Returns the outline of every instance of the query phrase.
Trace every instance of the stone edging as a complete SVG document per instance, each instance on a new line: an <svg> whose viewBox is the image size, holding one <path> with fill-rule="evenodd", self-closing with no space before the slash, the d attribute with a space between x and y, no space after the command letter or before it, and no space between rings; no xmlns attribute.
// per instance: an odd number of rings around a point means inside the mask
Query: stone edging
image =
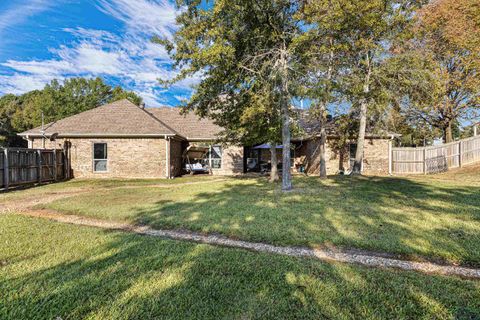
<svg viewBox="0 0 480 320"><path fill-rule="evenodd" d="M371 267L390 268L422 272L431 274L452 275L463 277L480 279L480 269L469 268L449 265L442 265L426 262L420 262L410 261L381 257L359 251L355 253L344 251L335 251L327 249L316 249L297 247L288 247L276 246L268 244L251 242L231 239L223 236L213 235L205 235L193 232L169 230L153 229L147 226L138 226L83 217L72 215L65 215L43 210L36 211L27 211L19 213L23 215L48 219L60 222L106 229L126 231L138 234L184 241L188 241L213 245L245 249L259 252L263 252L298 257L306 257L313 258L325 261L332 261L357 264Z"/></svg>

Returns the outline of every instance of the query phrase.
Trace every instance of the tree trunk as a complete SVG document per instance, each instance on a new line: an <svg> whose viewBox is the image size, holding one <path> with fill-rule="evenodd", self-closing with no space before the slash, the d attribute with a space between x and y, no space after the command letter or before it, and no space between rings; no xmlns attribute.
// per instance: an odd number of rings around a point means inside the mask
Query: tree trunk
<svg viewBox="0 0 480 320"><path fill-rule="evenodd" d="M281 71L281 106L282 128L282 142L283 146L282 153L282 191L288 191L292 189L292 181L291 177L290 164L291 160L290 153L291 138L290 133L290 117L289 102L288 77L287 54L286 50L283 50L281 61L282 70Z"/></svg>
<svg viewBox="0 0 480 320"><path fill-rule="evenodd" d="M352 171L352 174L361 174L362 165L363 161L364 148L366 128L367 112L367 102L364 98L361 103L360 108L360 119L359 132L357 140L357 146L354 164Z"/></svg>
<svg viewBox="0 0 480 320"><path fill-rule="evenodd" d="M370 82L371 68L370 61L371 57L369 54L366 56L367 66L367 74L366 72L363 88L363 96L360 103L360 115L359 132L357 140L357 146L354 164L352 171L352 174L361 174L363 160L365 139L366 128L368 105L368 94L370 91Z"/></svg>
<svg viewBox="0 0 480 320"><path fill-rule="evenodd" d="M444 143L448 143L453 142L453 137L451 123L449 123L448 126L444 127L443 132L443 137Z"/></svg>
<svg viewBox="0 0 480 320"><path fill-rule="evenodd" d="M290 122L288 100L286 96L282 100L282 142L283 146L282 153L282 191L288 191L292 189L292 185L290 167L291 158L290 155L290 139L291 141L290 132Z"/></svg>
<svg viewBox="0 0 480 320"><path fill-rule="evenodd" d="M345 151L343 147L339 152L339 171L344 173L345 171L344 165L345 155Z"/></svg>
<svg viewBox="0 0 480 320"><path fill-rule="evenodd" d="M326 123L325 114L325 105L322 103L320 107L320 123L321 127L320 136L320 144L319 148L320 152L320 178L324 179L327 178L326 165L326 131L325 127Z"/></svg>
<svg viewBox="0 0 480 320"><path fill-rule="evenodd" d="M329 53L328 68L326 79L327 80L327 84L325 92L325 99L321 99L320 108L320 123L321 127L320 132L320 178L323 179L327 178L326 161L326 143L327 139L326 126L327 122L326 115L326 106L330 96L331 86L330 82L332 78L333 68L334 53L333 48L333 39L330 37L329 41L331 49Z"/></svg>
<svg viewBox="0 0 480 320"><path fill-rule="evenodd" d="M278 169L277 165L278 165L277 153L276 148L276 144L274 143L270 143L271 161L271 165L270 182L275 182L279 180Z"/></svg>

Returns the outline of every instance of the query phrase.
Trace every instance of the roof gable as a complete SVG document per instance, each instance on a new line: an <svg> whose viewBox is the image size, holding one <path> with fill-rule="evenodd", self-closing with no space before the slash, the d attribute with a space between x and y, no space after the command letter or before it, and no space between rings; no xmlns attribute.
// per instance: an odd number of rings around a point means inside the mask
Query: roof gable
<svg viewBox="0 0 480 320"><path fill-rule="evenodd" d="M178 133L163 122L155 117L150 113L132 103L126 99L118 101L101 106L45 125L45 133L47 136L57 132L61 136L76 136L80 135L85 136L139 136L174 135ZM32 136L41 135L41 126L22 133L23 136Z"/></svg>

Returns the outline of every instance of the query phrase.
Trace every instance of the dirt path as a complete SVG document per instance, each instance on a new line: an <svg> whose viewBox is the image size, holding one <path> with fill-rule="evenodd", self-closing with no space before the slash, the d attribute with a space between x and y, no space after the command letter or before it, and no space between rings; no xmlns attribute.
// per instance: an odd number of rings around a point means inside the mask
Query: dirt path
<svg viewBox="0 0 480 320"><path fill-rule="evenodd" d="M164 188L166 189L186 186L191 185L203 184L217 182L228 181L228 179L222 178L217 179L200 181L195 181L172 184L166 184L136 185L125 185L106 187L99 187L94 189L88 188L73 188L62 191L63 190L58 190L44 193L34 194L25 197L25 198L10 200L0 204L0 214L11 212L27 211L32 210L33 207L40 204L47 204L56 200L85 193L96 191L105 191L117 189L153 188ZM22 192L22 190L14 191L15 192Z"/></svg>
<svg viewBox="0 0 480 320"><path fill-rule="evenodd" d="M56 200L88 192L92 190L84 189L70 189L67 191L54 191L45 194L31 195L27 198L18 199L10 200L0 204L0 214L4 213L13 212L21 212L31 210L35 206L39 204L44 204L52 202Z"/></svg>
<svg viewBox="0 0 480 320"><path fill-rule="evenodd" d="M258 243L236 240L221 236L215 235L206 235L194 232L182 231L153 229L147 226L137 226L129 224L112 222L72 215L66 215L44 210L19 212L23 215L53 220L59 222L100 228L112 230L119 230L144 235L166 238L183 241L187 241L222 246L245 249L260 252L265 252L289 256L313 258L325 261L332 261L356 264L372 267L389 268L395 268L404 270L417 271L432 274L452 275L464 277L480 279L480 269L476 269L454 266L440 265L432 263L424 262L407 261L373 255L367 251L353 250L345 251L326 249L316 249L297 247L284 247L271 245L262 243Z"/></svg>

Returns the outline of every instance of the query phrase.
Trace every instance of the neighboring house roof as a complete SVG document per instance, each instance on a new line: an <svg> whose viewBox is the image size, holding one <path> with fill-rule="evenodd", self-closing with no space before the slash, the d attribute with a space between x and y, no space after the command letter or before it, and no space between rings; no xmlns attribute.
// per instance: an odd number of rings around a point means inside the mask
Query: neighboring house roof
<svg viewBox="0 0 480 320"><path fill-rule="evenodd" d="M45 125L45 135L49 136L54 133L58 133L61 136L67 137L72 136L154 136L173 135L177 134L175 131L146 111L127 100L125 99L101 106ZM41 126L19 134L25 136L41 136Z"/></svg>
<svg viewBox="0 0 480 320"><path fill-rule="evenodd" d="M162 107L160 108L149 108L145 109L158 119L162 120L182 136L190 140L206 140L215 139L222 130L220 126L214 124L212 120L198 117L198 116L191 112L185 114L181 114L179 108Z"/></svg>
<svg viewBox="0 0 480 320"><path fill-rule="evenodd" d="M297 109L298 124L300 129L298 136L292 138L292 140L306 140L318 137L320 136L321 126L320 122L309 114L308 110ZM327 116L325 126L325 130L328 137L337 137L340 135L339 132L338 123L339 117ZM391 139L393 137L399 137L402 135L388 132L370 132L367 127L366 138L380 139L385 138Z"/></svg>

